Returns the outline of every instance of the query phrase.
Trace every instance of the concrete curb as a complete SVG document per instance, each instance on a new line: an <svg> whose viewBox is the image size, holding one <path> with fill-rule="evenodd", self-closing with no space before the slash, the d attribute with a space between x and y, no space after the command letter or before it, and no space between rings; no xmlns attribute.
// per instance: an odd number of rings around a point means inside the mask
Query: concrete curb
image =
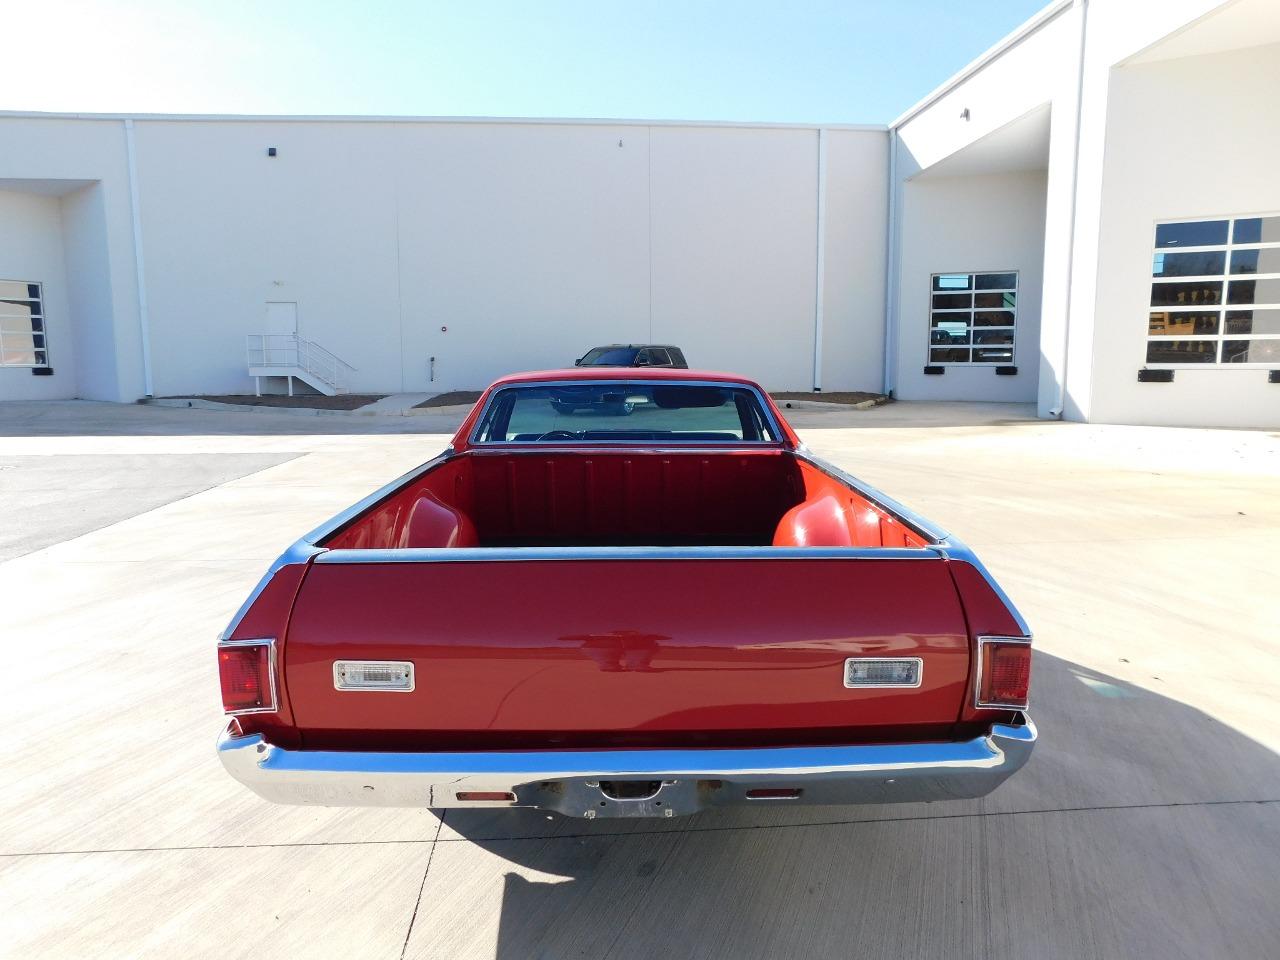
<svg viewBox="0 0 1280 960"><path fill-rule="evenodd" d="M286 407L225 403L194 398L144 398L138 402L147 405L187 409L202 409L224 412L268 414L282 414L292 416L384 417L394 417L436 415L452 415L469 410L470 405L418 409L373 411L366 407L353 410L339 410L303 407Z"/></svg>

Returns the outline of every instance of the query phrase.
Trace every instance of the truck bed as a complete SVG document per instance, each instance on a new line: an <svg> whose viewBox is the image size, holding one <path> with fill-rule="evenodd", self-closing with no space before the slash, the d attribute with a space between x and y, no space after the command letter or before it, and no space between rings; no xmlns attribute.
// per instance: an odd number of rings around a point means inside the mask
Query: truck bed
<svg viewBox="0 0 1280 960"><path fill-rule="evenodd" d="M659 456L635 451L474 451L444 460L319 544L332 549L382 549L426 547L769 545L894 547L926 545L926 538L883 508L809 461L785 450L665 452ZM415 523L415 513L438 513L441 505L456 515L455 525L475 533L459 539L449 523Z"/></svg>

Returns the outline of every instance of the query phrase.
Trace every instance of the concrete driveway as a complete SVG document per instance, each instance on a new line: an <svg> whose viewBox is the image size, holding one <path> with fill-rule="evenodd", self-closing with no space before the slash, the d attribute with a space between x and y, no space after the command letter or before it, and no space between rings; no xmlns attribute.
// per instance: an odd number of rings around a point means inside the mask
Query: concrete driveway
<svg viewBox="0 0 1280 960"><path fill-rule="evenodd" d="M1023 407L897 404L865 412L792 414L811 447L953 530L975 547L1018 603L1038 635L1032 707L1043 737L1030 766L986 800L884 807L727 810L663 823L550 819L541 814L280 808L262 803L223 774L212 749L221 721L212 641L268 562L298 534L441 448L457 418L305 418L69 403L0 407L0 650L4 657L0 762L0 956L12 957L605 958L705 957L1260 958L1280 956L1280 453L1280 434L1037 423Z"/></svg>

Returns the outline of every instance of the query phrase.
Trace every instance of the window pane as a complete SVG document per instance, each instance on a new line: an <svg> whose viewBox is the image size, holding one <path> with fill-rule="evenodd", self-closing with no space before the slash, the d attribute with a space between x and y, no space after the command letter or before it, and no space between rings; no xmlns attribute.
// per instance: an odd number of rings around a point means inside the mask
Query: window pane
<svg viewBox="0 0 1280 960"><path fill-rule="evenodd" d="M930 350L930 360L934 363L959 363L968 362L970 352L968 348L934 348Z"/></svg>
<svg viewBox="0 0 1280 960"><path fill-rule="evenodd" d="M1013 330L992 330L977 330L974 334L974 344L999 345L1013 345Z"/></svg>
<svg viewBox="0 0 1280 960"><path fill-rule="evenodd" d="M1153 259L1153 277L1166 277L1212 275L1221 275L1224 271L1226 255L1224 251L1181 253L1155 252Z"/></svg>
<svg viewBox="0 0 1280 960"><path fill-rule="evenodd" d="M1003 293L975 293L975 308L995 308L1014 309L1016 293L1011 292Z"/></svg>
<svg viewBox="0 0 1280 960"><path fill-rule="evenodd" d="M1215 363L1217 341L1205 340L1157 340L1148 342L1146 359L1148 363Z"/></svg>
<svg viewBox="0 0 1280 960"><path fill-rule="evenodd" d="M1228 340L1223 342L1222 363L1263 363L1270 364L1280 362L1280 339L1268 339L1266 340Z"/></svg>
<svg viewBox="0 0 1280 960"><path fill-rule="evenodd" d="M961 345L969 343L969 329L964 320L956 321L947 321L936 322L930 333L930 341L932 345Z"/></svg>
<svg viewBox="0 0 1280 960"><path fill-rule="evenodd" d="M34 353L34 362L39 365L47 365L47 353L43 350L36 350Z"/></svg>
<svg viewBox="0 0 1280 960"><path fill-rule="evenodd" d="M1229 310L1226 314L1226 334L1280 334L1280 309L1265 309L1261 310Z"/></svg>
<svg viewBox="0 0 1280 960"><path fill-rule="evenodd" d="M1231 267L1231 274L1259 274L1280 273L1280 248L1263 248L1251 250L1236 250L1232 252Z"/></svg>
<svg viewBox="0 0 1280 960"><path fill-rule="evenodd" d="M1253 218L1236 220L1233 232L1233 243L1280 242L1280 217L1270 217L1268 218Z"/></svg>
<svg viewBox="0 0 1280 960"><path fill-rule="evenodd" d="M620 442L758 442L775 440L772 436L762 436L759 425L767 421L754 394L746 389L697 385L665 385L619 382L567 382L548 386L507 387L499 391L489 400L479 432L481 442L540 441L562 443L607 441Z"/></svg>
<svg viewBox="0 0 1280 960"><path fill-rule="evenodd" d="M1215 305L1221 302L1223 283L1204 281L1184 283L1154 283L1152 287L1151 306L1180 306L1191 307L1203 305Z"/></svg>
<svg viewBox="0 0 1280 960"><path fill-rule="evenodd" d="M994 363L1011 363L1013 358L1013 351L1011 347L997 347L993 348L975 348L973 362Z"/></svg>
<svg viewBox="0 0 1280 960"><path fill-rule="evenodd" d="M974 326L1013 326L1015 322L1015 314L1011 311L979 311L974 314Z"/></svg>
<svg viewBox="0 0 1280 960"><path fill-rule="evenodd" d="M1179 247L1221 245L1226 245L1228 224L1227 220L1219 220L1157 225L1155 247Z"/></svg>
<svg viewBox="0 0 1280 960"><path fill-rule="evenodd" d="M36 363L36 357L34 351L24 351L16 349L11 349L6 345L0 347L0 365L31 365Z"/></svg>
<svg viewBox="0 0 1280 960"><path fill-rule="evenodd" d="M0 299L0 316L16 316L27 317L41 314L41 309L38 302Z"/></svg>
<svg viewBox="0 0 1280 960"><path fill-rule="evenodd" d="M1232 280L1228 286L1228 303L1235 304L1268 303L1280 303L1280 279L1263 279L1259 280Z"/></svg>
<svg viewBox="0 0 1280 960"><path fill-rule="evenodd" d="M6 350L16 350L24 352L28 352L37 345L34 341L34 335L29 332L25 334L20 334L6 333L3 338L3 345Z"/></svg>
<svg viewBox="0 0 1280 960"><path fill-rule="evenodd" d="M1179 313L1175 312L1153 312L1149 313L1149 336L1170 336L1213 335L1218 333L1218 312Z"/></svg>
<svg viewBox="0 0 1280 960"><path fill-rule="evenodd" d="M966 274L956 275L947 275L935 275L933 278L933 290L966 290L971 289L971 275Z"/></svg>
<svg viewBox="0 0 1280 960"><path fill-rule="evenodd" d="M0 315L0 333L7 333L11 332L22 333L30 333L35 327L31 318L19 316L10 316Z"/></svg>
<svg viewBox="0 0 1280 960"><path fill-rule="evenodd" d="M22 281L0 280L0 298L33 299L39 299L40 295L39 284Z"/></svg>
<svg viewBox="0 0 1280 960"><path fill-rule="evenodd" d="M1015 289L1017 284L1017 273L996 273L994 274L979 274L975 276L975 289L980 290L988 290Z"/></svg>
<svg viewBox="0 0 1280 960"><path fill-rule="evenodd" d="M934 309L964 308L970 308L972 305L972 295L968 293L960 294L934 294L932 298L932 305Z"/></svg>

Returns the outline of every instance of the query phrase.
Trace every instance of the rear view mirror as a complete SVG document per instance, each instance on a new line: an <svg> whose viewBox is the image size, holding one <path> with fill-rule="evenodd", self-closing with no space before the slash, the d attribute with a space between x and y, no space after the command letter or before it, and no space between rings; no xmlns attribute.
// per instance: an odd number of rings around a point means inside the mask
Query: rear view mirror
<svg viewBox="0 0 1280 960"><path fill-rule="evenodd" d="M583 358L578 358L574 360L574 366L581 366Z"/></svg>

